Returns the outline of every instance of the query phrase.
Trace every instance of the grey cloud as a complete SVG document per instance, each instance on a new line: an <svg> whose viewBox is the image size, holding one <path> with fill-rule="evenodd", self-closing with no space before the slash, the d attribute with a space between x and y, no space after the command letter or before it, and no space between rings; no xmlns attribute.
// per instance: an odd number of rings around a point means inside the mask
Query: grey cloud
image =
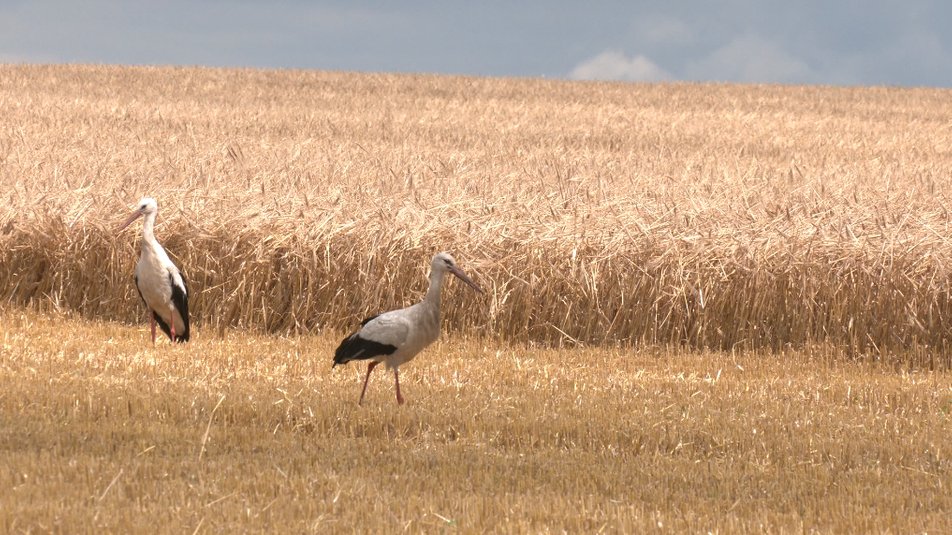
<svg viewBox="0 0 952 535"><path fill-rule="evenodd" d="M635 18L631 25L631 34L633 39L643 46L683 46L693 44L698 37L698 33L682 20L668 15L648 15Z"/></svg>
<svg viewBox="0 0 952 535"><path fill-rule="evenodd" d="M756 36L740 36L714 51L708 56L695 61L689 61L684 70L685 77L694 80L705 80L751 82L799 83L815 81L816 76L808 64L772 43Z"/></svg>

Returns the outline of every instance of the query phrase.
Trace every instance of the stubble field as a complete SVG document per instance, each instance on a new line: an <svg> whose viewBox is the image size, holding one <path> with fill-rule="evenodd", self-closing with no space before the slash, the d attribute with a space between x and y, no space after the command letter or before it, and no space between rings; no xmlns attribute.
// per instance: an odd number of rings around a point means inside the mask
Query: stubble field
<svg viewBox="0 0 952 535"><path fill-rule="evenodd" d="M945 90L752 86L595 84L396 75L167 68L2 66L0 70L0 447L3 458L0 524L7 531L149 531L322 530L684 531L949 531L950 356L949 195L952 190L952 100ZM364 315L408 304L423 295L427 259L445 248L489 291L482 297L451 284L444 297L444 340L404 368L406 407L394 404L392 375L376 372L364 407L356 407L361 369L329 369L335 343ZM112 231L143 194L159 198L158 236L189 279L196 338L186 346L149 345L132 279L137 233Z"/></svg>
<svg viewBox="0 0 952 535"><path fill-rule="evenodd" d="M843 356L819 350L779 355L605 350L505 349L473 340L447 339L407 366L401 376L407 405L395 404L392 377L379 372L372 378L365 406L356 406L361 371L353 366L331 372L328 360L336 341L328 337L204 336L186 346L149 348L146 328L6 311L0 365L0 448L6 461L0 475L0 525L4 531L168 532L489 531L520 532L736 532L740 531L941 532L950 530L949 455L952 403L948 374L913 372L843 361Z"/></svg>

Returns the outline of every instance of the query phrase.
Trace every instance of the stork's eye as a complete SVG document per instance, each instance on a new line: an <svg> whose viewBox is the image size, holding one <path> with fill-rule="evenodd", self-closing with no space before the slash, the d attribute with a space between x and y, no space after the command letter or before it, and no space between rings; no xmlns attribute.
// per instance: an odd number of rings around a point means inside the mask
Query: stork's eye
<svg viewBox="0 0 952 535"><path fill-rule="evenodd" d="M140 207L140 210L145 210L147 206L146 204L142 204Z"/></svg>
<svg viewBox="0 0 952 535"><path fill-rule="evenodd" d="M444 259L444 261L447 266L451 266L452 264L452 262L448 259Z"/></svg>

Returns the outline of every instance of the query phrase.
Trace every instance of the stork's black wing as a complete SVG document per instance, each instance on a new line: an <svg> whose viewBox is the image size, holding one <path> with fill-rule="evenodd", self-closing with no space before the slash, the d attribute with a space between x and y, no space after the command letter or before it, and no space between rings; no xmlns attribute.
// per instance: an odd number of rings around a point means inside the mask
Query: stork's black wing
<svg viewBox="0 0 952 535"><path fill-rule="evenodd" d="M379 356L389 355L395 352L398 348L394 345L373 340L361 336L364 327L379 316L377 315L369 317L361 322L362 329L355 332L350 335L343 340L335 352L333 367L339 364L345 364L350 361L355 360L364 360Z"/></svg>

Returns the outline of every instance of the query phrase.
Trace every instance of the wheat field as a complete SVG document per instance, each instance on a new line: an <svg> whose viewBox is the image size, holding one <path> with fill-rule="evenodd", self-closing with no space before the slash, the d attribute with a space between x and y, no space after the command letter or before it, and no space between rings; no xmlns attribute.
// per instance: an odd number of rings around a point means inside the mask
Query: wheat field
<svg viewBox="0 0 952 535"><path fill-rule="evenodd" d="M412 302L424 290L426 261L436 250L450 250L490 291L473 306L446 306L448 330L512 342L552 345L684 345L698 349L780 348L832 342L859 356L926 347L945 355L952 333L949 285L952 97L948 90L758 86L598 84L532 80L282 71L70 66L3 66L0 70L0 104L3 108L0 177L0 298L15 303L41 303L97 318L131 322L139 317L130 275L135 258L135 231L116 236L112 229L139 197L148 194L160 200L157 235L184 269L193 292L192 309L200 331L239 327L278 334L346 329L378 307L392 308Z"/></svg>
<svg viewBox="0 0 952 535"><path fill-rule="evenodd" d="M952 192L952 94L949 90L667 84L655 85L324 72L188 68L1 65L0 75L0 386L0 532L316 532L339 531L566 532L942 532L952 530L949 453L952 406L949 196ZM443 296L443 339L400 371L407 406L395 405L392 375L376 371L364 406L357 405L362 368L330 368L335 345L363 316L416 302L425 290L428 259L447 249L487 292L483 296L452 282ZM144 194L159 199L158 237L188 278L194 338L186 345L151 344L132 278L139 231L114 229Z"/></svg>

